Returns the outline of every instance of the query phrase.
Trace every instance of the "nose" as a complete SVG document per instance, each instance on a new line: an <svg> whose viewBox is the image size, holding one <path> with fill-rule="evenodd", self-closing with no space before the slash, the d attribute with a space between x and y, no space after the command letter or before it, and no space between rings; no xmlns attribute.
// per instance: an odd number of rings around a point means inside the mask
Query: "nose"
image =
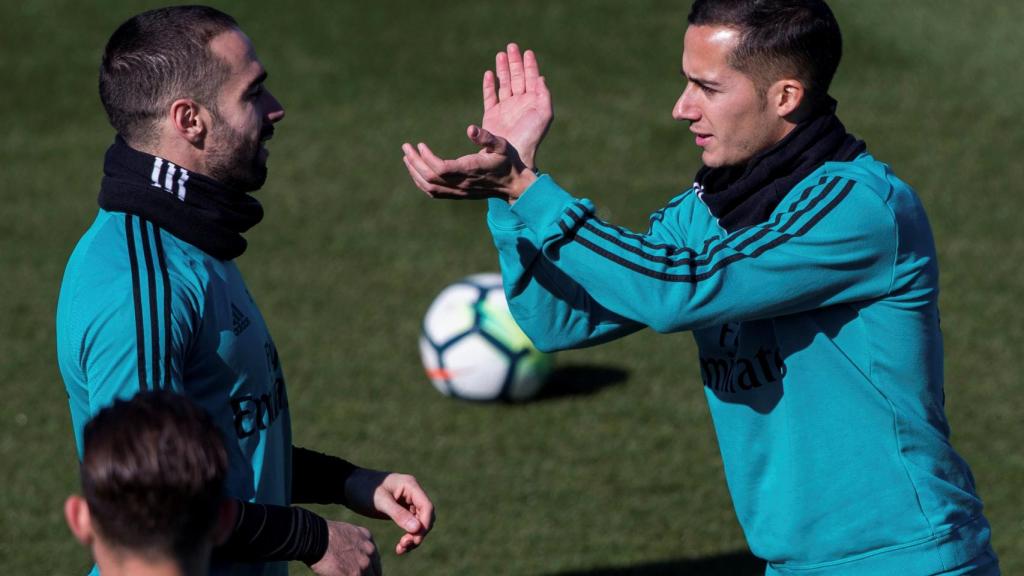
<svg viewBox="0 0 1024 576"><path fill-rule="evenodd" d="M278 100L273 95L269 90L265 90L264 95L267 100L265 110L267 111L266 116L267 120L272 124L277 122L284 118L285 114L285 110Z"/></svg>
<svg viewBox="0 0 1024 576"><path fill-rule="evenodd" d="M693 122L700 119L701 115L700 109L695 104L693 84L689 82L686 87L675 103L672 112L673 119L680 121L684 120Z"/></svg>

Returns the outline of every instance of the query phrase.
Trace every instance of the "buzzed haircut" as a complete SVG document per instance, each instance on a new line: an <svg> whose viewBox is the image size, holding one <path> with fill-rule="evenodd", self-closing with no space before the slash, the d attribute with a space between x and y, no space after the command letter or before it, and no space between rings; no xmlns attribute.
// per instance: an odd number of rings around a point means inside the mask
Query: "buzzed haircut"
<svg viewBox="0 0 1024 576"><path fill-rule="evenodd" d="M191 558L211 536L223 500L228 463L223 437L211 418L204 410L182 395L166 391L143 391L129 400L119 400L99 412L85 427L83 438L83 458L80 466L82 489L96 532L110 546L149 558Z"/></svg>
<svg viewBox="0 0 1024 576"><path fill-rule="evenodd" d="M209 47L211 39L226 31L238 28L237 22L229 15L210 7L192 5L167 7L148 11L133 17L118 27L108 41L103 54L99 77L100 98L114 129L130 144L152 144L156 138L156 124L175 99L192 98L215 113L217 92L230 72L227 63L212 53Z"/></svg>
<svg viewBox="0 0 1024 576"><path fill-rule="evenodd" d="M729 65L752 78L759 92L764 93L772 83L785 77L795 78L801 82L812 102L824 101L842 55L842 40L839 26L829 6L822 0L695 0L688 17L689 24L703 26L723 26L736 29L740 34L739 44L729 56Z"/></svg>

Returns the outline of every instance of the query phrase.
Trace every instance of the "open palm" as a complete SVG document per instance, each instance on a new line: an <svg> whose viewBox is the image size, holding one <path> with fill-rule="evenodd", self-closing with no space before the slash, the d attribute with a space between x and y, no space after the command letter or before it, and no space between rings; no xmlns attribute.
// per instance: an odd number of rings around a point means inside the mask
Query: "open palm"
<svg viewBox="0 0 1024 576"><path fill-rule="evenodd" d="M533 52L528 50L522 55L516 43L509 43L506 52L499 52L496 57L495 72L487 71L483 78L483 91L484 113L481 126L490 133L506 138L518 152L524 164L530 168L534 167L536 152L553 119L553 109L549 93Z"/></svg>

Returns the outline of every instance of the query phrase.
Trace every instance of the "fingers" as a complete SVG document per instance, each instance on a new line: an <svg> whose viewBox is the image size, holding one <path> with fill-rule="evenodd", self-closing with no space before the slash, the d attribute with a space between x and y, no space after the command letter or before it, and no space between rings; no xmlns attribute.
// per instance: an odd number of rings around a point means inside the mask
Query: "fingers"
<svg viewBox="0 0 1024 576"><path fill-rule="evenodd" d="M477 199L508 196L506 190L511 180L519 176L516 162L521 163L516 151L506 140L476 126L472 126L466 131L471 140L483 149L475 153L446 160L439 158L423 143L414 147L407 143L403 145L404 162L416 186L433 198L466 198Z"/></svg>
<svg viewBox="0 0 1024 576"><path fill-rule="evenodd" d="M493 72L489 70L484 72L482 90L483 88L483 97L484 111L485 113L493 107L498 104L498 96L496 92L495 81L495 76Z"/></svg>
<svg viewBox="0 0 1024 576"><path fill-rule="evenodd" d="M467 135L472 142L488 152L494 152L500 154L505 154L507 141L503 138L496 136L483 128L472 125L467 130Z"/></svg>
<svg viewBox="0 0 1024 576"><path fill-rule="evenodd" d="M441 185L432 183L428 181L429 176L425 176L421 171L425 170L416 166L408 155L402 158L414 183L418 188L429 196L433 198L456 197L461 195L459 190Z"/></svg>
<svg viewBox="0 0 1024 576"><path fill-rule="evenodd" d="M411 144L405 143L402 148L405 155L404 157L419 174L427 180L432 181L439 179L439 175L443 172L443 161L436 157L425 144L420 143L414 148ZM424 156L424 151L428 154L430 159L429 161Z"/></svg>
<svg viewBox="0 0 1024 576"><path fill-rule="evenodd" d="M538 79L540 75L539 68L535 53L531 50L526 50L524 54L524 79L526 92L532 92L536 90Z"/></svg>
<svg viewBox="0 0 1024 576"><path fill-rule="evenodd" d="M379 552L370 531L364 527L342 522L328 521L328 546L322 558L310 567L315 574L322 576L336 576L341 575L380 576L382 572L381 562Z"/></svg>
<svg viewBox="0 0 1024 576"><path fill-rule="evenodd" d="M418 175L425 179L429 179L437 175L427 165L417 150L410 144L406 143L401 146L404 154L403 159L407 165Z"/></svg>
<svg viewBox="0 0 1024 576"><path fill-rule="evenodd" d="M423 490L419 488L418 492L412 492L412 504L413 510L419 522L424 529L424 534L432 529L436 520L436 513L433 505L429 498Z"/></svg>
<svg viewBox="0 0 1024 576"><path fill-rule="evenodd" d="M495 71L498 81L498 94L499 100L503 100L512 96L511 81L511 75L508 55L503 51L497 53L495 60Z"/></svg>
<svg viewBox="0 0 1024 576"><path fill-rule="evenodd" d="M375 546L370 559L370 574L377 576L383 576L382 564L379 552Z"/></svg>
<svg viewBox="0 0 1024 576"><path fill-rule="evenodd" d="M418 547L423 541L423 535L404 534L396 545L395 551L397 555L402 555Z"/></svg>
<svg viewBox="0 0 1024 576"><path fill-rule="evenodd" d="M535 87L535 91L540 109L545 111L545 112L549 118L553 116L553 110L550 92L547 87L545 77L539 76Z"/></svg>
<svg viewBox="0 0 1024 576"><path fill-rule="evenodd" d="M363 557L357 560L361 574L372 576L382 576L383 572L379 553L371 532L364 527L359 526L357 531L362 538L357 547L359 551L363 554Z"/></svg>
<svg viewBox="0 0 1024 576"><path fill-rule="evenodd" d="M414 183L414 185L429 196L434 197L431 189L431 185L426 181L412 165L408 157L403 157L403 161Z"/></svg>
<svg viewBox="0 0 1024 576"><path fill-rule="evenodd" d="M484 74L484 99L485 111L499 102L507 98L533 91L540 73L535 53L531 50L527 50L523 54L516 43L509 43L505 51L497 53L495 59L495 72L498 85L496 95L493 83L495 78L488 73Z"/></svg>
<svg viewBox="0 0 1024 576"><path fill-rule="evenodd" d="M420 156L429 169L435 174L442 175L448 171L448 167L446 161L438 157L431 151L427 145L423 143L419 143L417 146L417 151L419 152Z"/></svg>
<svg viewBox="0 0 1024 576"><path fill-rule="evenodd" d="M403 160L415 185L422 191L432 198L447 198L464 197L464 193L457 189L446 185L438 173L429 167L420 152L407 142L402 148L404 153ZM429 148L421 144L420 146L429 152Z"/></svg>
<svg viewBox="0 0 1024 576"><path fill-rule="evenodd" d="M517 44L510 42L507 46L507 59L509 64L512 96L519 95L525 93L525 81L523 57Z"/></svg>
<svg viewBox="0 0 1024 576"><path fill-rule="evenodd" d="M415 477L409 476L405 478L401 487L401 499L405 504L405 506L417 519L423 531L412 534L414 536L419 536L420 538L432 529L433 525L436 520L436 516L433 504L426 492L418 483Z"/></svg>
<svg viewBox="0 0 1024 576"><path fill-rule="evenodd" d="M364 527L358 525L357 530L362 539L356 547L364 556L357 560L361 573L370 576L382 576L383 572L379 553L371 532Z"/></svg>
<svg viewBox="0 0 1024 576"><path fill-rule="evenodd" d="M395 552L401 555L419 546L433 525L434 517L433 505L425 492L414 477L409 474L388 474L381 486L383 492L381 501L378 508L389 516L406 531L396 545Z"/></svg>
<svg viewBox="0 0 1024 576"><path fill-rule="evenodd" d="M400 526L413 535L424 535L431 529L434 518L434 511L432 502L414 476L403 474L392 474L387 477L382 485L388 497L387 508L383 510Z"/></svg>
<svg viewBox="0 0 1024 576"><path fill-rule="evenodd" d="M408 533L415 534L419 533L424 530L424 527L412 512L411 512L394 500L390 500L381 506L381 511L389 516L393 522Z"/></svg>
<svg viewBox="0 0 1024 576"><path fill-rule="evenodd" d="M401 555L414 549L421 545L427 535L433 527L436 517L433 506L425 492L416 485L409 490L406 496L411 502L409 508L417 518L422 529L420 531L407 533L401 537L395 548L396 554Z"/></svg>

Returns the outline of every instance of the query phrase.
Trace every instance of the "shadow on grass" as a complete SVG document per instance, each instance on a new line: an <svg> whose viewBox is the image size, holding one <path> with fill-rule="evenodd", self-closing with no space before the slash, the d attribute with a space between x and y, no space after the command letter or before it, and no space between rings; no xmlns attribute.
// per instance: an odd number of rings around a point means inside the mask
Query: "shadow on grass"
<svg viewBox="0 0 1024 576"><path fill-rule="evenodd" d="M761 576L765 573L766 563L747 552L738 551L710 557L695 559L670 560L632 566L598 568L553 573L548 576Z"/></svg>
<svg viewBox="0 0 1024 576"><path fill-rule="evenodd" d="M625 381L629 375L628 371L617 367L607 366L581 365L556 366L536 399L540 401L569 396L577 396L594 394L607 387L619 384Z"/></svg>

